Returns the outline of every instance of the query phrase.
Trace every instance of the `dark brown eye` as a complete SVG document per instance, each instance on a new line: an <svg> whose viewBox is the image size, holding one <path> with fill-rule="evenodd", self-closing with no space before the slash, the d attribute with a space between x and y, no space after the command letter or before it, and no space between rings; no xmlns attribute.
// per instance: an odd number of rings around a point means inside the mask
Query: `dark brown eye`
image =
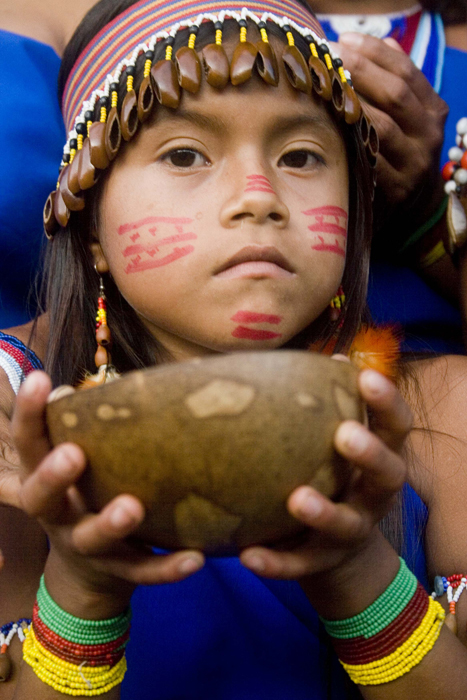
<svg viewBox="0 0 467 700"><path fill-rule="evenodd" d="M169 152L164 158L164 159L169 161L171 165L181 168L187 168L204 164L205 160L201 154L194 150L190 149L177 149Z"/></svg>
<svg viewBox="0 0 467 700"><path fill-rule="evenodd" d="M293 150L281 157L279 164L287 167L301 169L299 168L311 167L321 160L312 152L305 150Z"/></svg>

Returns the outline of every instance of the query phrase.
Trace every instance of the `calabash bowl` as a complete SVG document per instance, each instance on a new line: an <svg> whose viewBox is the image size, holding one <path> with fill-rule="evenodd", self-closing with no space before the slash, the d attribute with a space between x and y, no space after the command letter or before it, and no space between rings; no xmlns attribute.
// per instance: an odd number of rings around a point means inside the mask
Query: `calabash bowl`
<svg viewBox="0 0 467 700"><path fill-rule="evenodd" d="M342 419L364 420L364 408L357 389L357 368L315 353L295 351L239 352L135 371L103 386L70 394L47 405L47 421L52 444L70 441L82 446L89 463L79 486L91 510L98 510L119 493L130 493L140 498L146 509L146 518L136 534L146 542L165 549L198 548L212 555L232 554L251 544L279 545L302 533L303 527L286 509L287 498L298 485L310 484L328 497L338 500L348 482L351 467L333 449L333 435Z"/></svg>

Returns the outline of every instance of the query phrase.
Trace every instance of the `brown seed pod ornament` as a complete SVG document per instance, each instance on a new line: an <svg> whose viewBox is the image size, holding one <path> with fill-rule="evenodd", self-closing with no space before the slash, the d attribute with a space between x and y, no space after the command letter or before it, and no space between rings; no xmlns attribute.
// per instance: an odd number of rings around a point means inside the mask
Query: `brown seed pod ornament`
<svg viewBox="0 0 467 700"><path fill-rule="evenodd" d="M116 156L120 147L122 138L121 127L117 109L116 107L112 107L109 113L106 124L105 135L105 149L110 162L116 157Z"/></svg>
<svg viewBox="0 0 467 700"><path fill-rule="evenodd" d="M230 66L230 78L233 85L238 85L242 84L251 78L256 61L257 51L257 47L246 39L247 35L247 25L245 20L240 20L240 41L234 50Z"/></svg>
<svg viewBox="0 0 467 700"><path fill-rule="evenodd" d="M164 106L174 109L178 107L180 100L180 86L178 81L178 77L175 65L172 59L172 46L169 44L166 51L166 58L157 62L151 69L151 76L155 94L159 102Z"/></svg>
<svg viewBox="0 0 467 700"><path fill-rule="evenodd" d="M177 71L178 79L181 88L193 94L197 93L201 86L202 72L201 63L197 53L194 48L196 33L191 32L188 46L181 47L177 52L175 58L175 66Z"/></svg>
<svg viewBox="0 0 467 700"><path fill-rule="evenodd" d="M311 93L312 84L310 72L306 62L303 56L295 45L292 33L289 27L285 26L283 30L287 32L288 44L283 53L282 58L286 71L287 76L293 87L308 94Z"/></svg>
<svg viewBox="0 0 467 700"><path fill-rule="evenodd" d="M213 87L220 89L224 88L228 83L230 75L230 70L229 61L222 45L222 25L219 21L214 24L216 31L216 39L215 43L209 44L202 49L202 60L204 72L207 83Z"/></svg>
<svg viewBox="0 0 467 700"><path fill-rule="evenodd" d="M288 513L285 502L293 489L302 484L310 484L331 498L339 498L349 479L351 468L333 449L333 435L342 419L364 420L364 409L358 392L356 367L315 353L295 351L246 352L135 371L104 386L66 396L47 405L47 423L53 445L69 440L81 445L90 463L79 486L92 510L98 510L119 493L132 493L143 501L147 515L138 533L146 542L166 548L196 547L212 554L231 554L251 544L275 544L301 534L303 526Z"/></svg>

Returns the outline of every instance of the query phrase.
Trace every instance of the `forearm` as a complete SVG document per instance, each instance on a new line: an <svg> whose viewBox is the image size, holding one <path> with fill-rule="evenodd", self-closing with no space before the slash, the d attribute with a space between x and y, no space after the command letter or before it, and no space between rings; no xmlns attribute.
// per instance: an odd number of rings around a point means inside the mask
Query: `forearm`
<svg viewBox="0 0 467 700"><path fill-rule="evenodd" d="M399 560L396 553L385 539L375 531L371 544L349 563L348 567L340 567L336 573L330 572L325 577L321 576L319 580L315 577L302 581L302 586L313 605L322 617L329 620L344 620L360 613L375 601L388 587L395 577L399 566ZM369 700L422 700L433 700L448 697L452 700L464 698L467 692L467 650L455 635L443 626L441 633L431 650L410 671L395 679L378 685L358 685L363 697Z"/></svg>

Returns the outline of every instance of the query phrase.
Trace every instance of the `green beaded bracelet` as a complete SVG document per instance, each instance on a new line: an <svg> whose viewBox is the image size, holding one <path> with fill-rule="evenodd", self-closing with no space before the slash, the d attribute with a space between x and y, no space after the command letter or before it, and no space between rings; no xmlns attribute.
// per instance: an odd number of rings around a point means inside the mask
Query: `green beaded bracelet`
<svg viewBox="0 0 467 700"><path fill-rule="evenodd" d="M340 639L349 639L362 636L368 639L381 631L397 618L415 594L418 582L415 576L408 568L404 560L399 557L400 565L397 575L388 587L370 606L355 616L342 620L328 620L321 618L327 632L330 636Z"/></svg>
<svg viewBox="0 0 467 700"><path fill-rule="evenodd" d="M48 628L64 639L77 644L102 644L113 641L123 635L128 629L131 619L131 612L130 607L118 616L104 620L90 620L76 617L65 611L52 599L46 588L44 577L42 575L37 595L38 613L40 618Z"/></svg>

